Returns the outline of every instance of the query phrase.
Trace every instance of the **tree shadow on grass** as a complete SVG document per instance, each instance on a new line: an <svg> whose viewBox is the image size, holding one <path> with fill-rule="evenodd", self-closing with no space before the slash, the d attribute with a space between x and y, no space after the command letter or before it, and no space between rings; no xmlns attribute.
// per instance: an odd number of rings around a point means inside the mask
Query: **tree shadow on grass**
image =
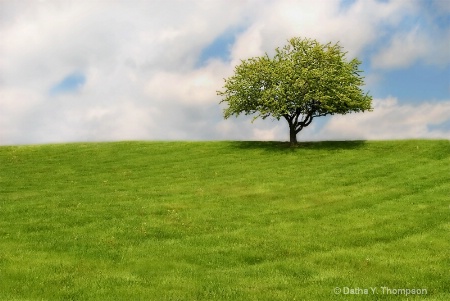
<svg viewBox="0 0 450 301"><path fill-rule="evenodd" d="M357 140L353 141L329 141L299 142L297 146L291 147L290 142L272 141L231 141L231 147L241 149L245 149L262 150L272 152L293 152L304 149L313 150L342 150L357 149L362 147L366 144L366 140Z"/></svg>

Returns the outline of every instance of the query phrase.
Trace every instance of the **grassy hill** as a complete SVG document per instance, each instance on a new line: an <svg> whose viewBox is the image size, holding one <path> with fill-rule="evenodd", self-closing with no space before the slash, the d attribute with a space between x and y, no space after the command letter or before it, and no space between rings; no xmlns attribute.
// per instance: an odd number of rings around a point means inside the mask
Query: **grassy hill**
<svg viewBox="0 0 450 301"><path fill-rule="evenodd" d="M393 300L450 300L450 141L408 141L304 143L294 150L278 142L129 142L0 147L0 300Z"/></svg>

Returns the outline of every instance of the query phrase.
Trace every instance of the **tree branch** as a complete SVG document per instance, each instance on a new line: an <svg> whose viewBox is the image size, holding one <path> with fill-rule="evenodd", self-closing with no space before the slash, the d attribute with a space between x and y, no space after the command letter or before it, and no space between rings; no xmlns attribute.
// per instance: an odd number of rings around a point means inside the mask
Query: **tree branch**
<svg viewBox="0 0 450 301"><path fill-rule="evenodd" d="M298 119L300 115L301 111L298 107L295 112L295 123L293 124L297 125L298 123Z"/></svg>
<svg viewBox="0 0 450 301"><path fill-rule="evenodd" d="M312 115L312 117L321 117L329 115L333 115L334 114L326 113L321 113L323 114Z"/></svg>
<svg viewBox="0 0 450 301"><path fill-rule="evenodd" d="M303 128L308 126L312 121L314 117L312 114L312 112L310 112L310 113L306 115L303 121L296 123L296 133L300 132Z"/></svg>
<svg viewBox="0 0 450 301"><path fill-rule="evenodd" d="M288 114L284 114L282 115L286 120L290 125L292 122L293 116L292 116Z"/></svg>
<svg viewBox="0 0 450 301"><path fill-rule="evenodd" d="M304 126L307 126L312 122L313 118L312 114L309 114L307 119L305 119L304 124Z"/></svg>

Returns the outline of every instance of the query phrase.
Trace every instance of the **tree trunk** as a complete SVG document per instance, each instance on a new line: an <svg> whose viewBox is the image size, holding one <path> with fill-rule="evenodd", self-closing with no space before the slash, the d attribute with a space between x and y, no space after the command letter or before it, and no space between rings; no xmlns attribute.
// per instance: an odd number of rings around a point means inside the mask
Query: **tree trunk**
<svg viewBox="0 0 450 301"><path fill-rule="evenodd" d="M290 131L290 146L293 147L291 146L296 146L297 144L297 135L295 129L295 125L291 125L291 124L289 125Z"/></svg>

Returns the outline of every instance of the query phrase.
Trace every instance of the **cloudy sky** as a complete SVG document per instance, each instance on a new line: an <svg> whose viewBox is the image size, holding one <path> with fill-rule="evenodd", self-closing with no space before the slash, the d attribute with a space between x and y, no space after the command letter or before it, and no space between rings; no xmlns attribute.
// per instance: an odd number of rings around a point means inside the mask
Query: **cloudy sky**
<svg viewBox="0 0 450 301"><path fill-rule="evenodd" d="M30 1L0 0L0 145L87 141L147 140L289 140L286 121L259 120L251 123L251 117L222 119L223 108L216 93L223 85L223 78L230 76L235 65L242 59L269 53L293 36L313 38L325 43L340 41L350 58L357 57L363 61L362 68L366 77L366 89L374 98L374 112L319 118L297 136L301 140L441 138L450 139L450 1L444 0L151 0L126 0Z"/></svg>

